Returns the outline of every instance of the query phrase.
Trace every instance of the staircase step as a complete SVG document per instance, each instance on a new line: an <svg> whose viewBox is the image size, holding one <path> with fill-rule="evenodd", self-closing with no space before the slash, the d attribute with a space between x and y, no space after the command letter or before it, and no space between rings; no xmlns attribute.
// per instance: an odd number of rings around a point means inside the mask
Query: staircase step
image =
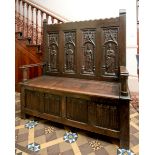
<svg viewBox="0 0 155 155"><path fill-rule="evenodd" d="M41 45L39 44L27 44L27 47L35 47L37 49L36 53L41 54L42 54L41 47Z"/></svg>
<svg viewBox="0 0 155 155"><path fill-rule="evenodd" d="M15 32L17 39L22 39L23 37L23 33L19 31L17 32Z"/></svg>
<svg viewBox="0 0 155 155"><path fill-rule="evenodd" d="M32 41L31 37L23 37L23 36L22 32L14 32L16 33L16 37L18 40L25 41L27 47L32 47L36 48L36 52L37 54L41 54L42 53L41 48L41 44L32 44L31 41Z"/></svg>
<svg viewBox="0 0 155 155"><path fill-rule="evenodd" d="M15 32L16 36L17 39L20 40L26 41L26 43L27 45L31 44L31 37L23 37L23 36L22 32Z"/></svg>

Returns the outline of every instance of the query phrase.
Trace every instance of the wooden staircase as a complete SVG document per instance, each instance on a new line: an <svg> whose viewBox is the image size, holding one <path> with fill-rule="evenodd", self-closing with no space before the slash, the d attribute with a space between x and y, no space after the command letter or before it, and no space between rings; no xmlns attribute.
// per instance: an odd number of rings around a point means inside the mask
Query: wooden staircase
<svg viewBox="0 0 155 155"><path fill-rule="evenodd" d="M42 70L43 52L44 54L43 47L42 39L43 37L43 21L45 18L48 22L48 24L60 23L64 22L68 22L68 20L57 14L49 10L30 0L15 0L15 29L16 27L15 34L15 64L15 90L19 92L20 90L19 86L19 82L21 82L23 78L22 71L22 69L26 69L24 66L28 67L29 77L32 78L38 76L42 74Z"/></svg>
<svg viewBox="0 0 155 155"><path fill-rule="evenodd" d="M18 83L22 81L21 66L30 64L34 64L42 62L42 52L38 53L37 50L38 52L38 45L29 46L27 43L27 39L23 38L23 39L20 38L19 40L18 35L20 34L16 33L16 37L15 42L16 40L15 49L15 61L16 59L15 64L15 85L16 83L15 87L16 91L19 91ZM30 76L35 75L33 76L37 76L41 75L42 71L38 68L32 68L28 71L30 72Z"/></svg>

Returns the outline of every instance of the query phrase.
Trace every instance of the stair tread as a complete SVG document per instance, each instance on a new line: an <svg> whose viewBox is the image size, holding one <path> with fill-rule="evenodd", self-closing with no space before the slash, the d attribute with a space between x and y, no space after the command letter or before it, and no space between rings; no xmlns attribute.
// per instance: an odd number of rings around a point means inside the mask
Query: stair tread
<svg viewBox="0 0 155 155"><path fill-rule="evenodd" d="M32 47L38 46L37 47L41 46L41 44L27 44L27 46Z"/></svg>

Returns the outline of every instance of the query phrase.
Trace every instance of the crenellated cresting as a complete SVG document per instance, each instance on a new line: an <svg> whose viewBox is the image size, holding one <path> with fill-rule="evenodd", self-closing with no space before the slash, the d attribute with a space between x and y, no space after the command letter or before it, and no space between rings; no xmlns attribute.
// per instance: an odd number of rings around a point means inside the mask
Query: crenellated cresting
<svg viewBox="0 0 155 155"><path fill-rule="evenodd" d="M43 33L43 20L46 19L48 23L61 23L68 22L68 20L58 15L44 7L30 0L15 0L15 21L16 27L15 25L16 31L16 32L20 32L24 38L29 38L31 44L40 44L42 43Z"/></svg>

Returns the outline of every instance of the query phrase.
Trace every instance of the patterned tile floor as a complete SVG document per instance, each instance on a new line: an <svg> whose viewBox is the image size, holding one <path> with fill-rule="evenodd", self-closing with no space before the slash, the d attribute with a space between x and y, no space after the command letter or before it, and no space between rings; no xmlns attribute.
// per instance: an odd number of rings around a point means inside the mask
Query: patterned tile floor
<svg viewBox="0 0 155 155"><path fill-rule="evenodd" d="M16 155L72 155L117 155L118 143L115 139L113 139L96 134L65 126L48 121L36 118L29 118L24 120L20 118L20 94L16 92L16 113L15 126L16 124L15 131L15 144L16 150L15 148ZM130 115L130 149L134 154L139 155L139 113L134 109L131 104Z"/></svg>

